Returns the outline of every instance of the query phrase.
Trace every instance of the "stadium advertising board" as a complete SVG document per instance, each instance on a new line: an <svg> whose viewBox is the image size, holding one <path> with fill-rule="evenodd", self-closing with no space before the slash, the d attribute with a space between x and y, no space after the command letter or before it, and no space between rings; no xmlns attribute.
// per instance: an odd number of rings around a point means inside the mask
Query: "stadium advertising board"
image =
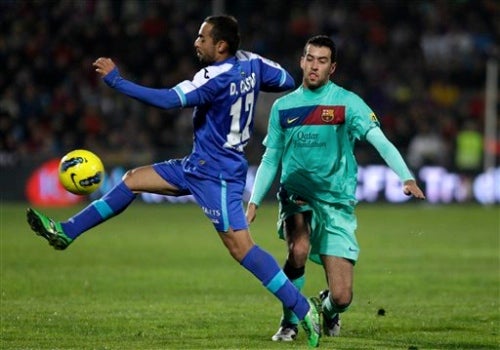
<svg viewBox="0 0 500 350"><path fill-rule="evenodd" d="M475 202L483 204L493 204L500 203L500 168L495 168L471 177L451 172L442 167L432 166L421 167L416 174L419 182L425 193L428 202L435 204ZM411 200L401 192L401 185L395 173L384 165L368 165L359 167L358 178L357 197L360 202L377 202L402 203ZM57 162L49 161L34 171L29 178L26 184L25 195L32 204L51 206L71 205L80 202L83 197L75 196L64 191L58 182ZM126 169L120 167L115 167L108 170L103 186L97 191L88 197L91 200L98 198L120 181ZM173 197L151 194L143 194L139 197L146 203L185 203L194 201L193 196ZM249 199L257 167L251 166L248 173L246 189L244 199ZM272 200L275 192L272 187L267 197Z"/></svg>

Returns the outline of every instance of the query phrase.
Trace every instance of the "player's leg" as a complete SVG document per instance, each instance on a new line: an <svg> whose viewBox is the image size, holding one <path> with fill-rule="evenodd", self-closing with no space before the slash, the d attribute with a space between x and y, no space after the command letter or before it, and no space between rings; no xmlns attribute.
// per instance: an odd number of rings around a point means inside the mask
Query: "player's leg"
<svg viewBox="0 0 500 350"><path fill-rule="evenodd" d="M313 229L311 241L313 242L310 255L311 259L315 259L319 255L325 271L329 292L327 293L321 293L324 331L325 335L334 336L339 335L340 331L340 314L346 311L352 301L353 291L353 275L354 265L358 257L359 251L359 247L355 235L355 231L357 223L353 208L339 205L318 204L322 208L317 212L321 214L312 219L314 220L321 220L325 223L320 232Z"/></svg>
<svg viewBox="0 0 500 350"><path fill-rule="evenodd" d="M309 251L310 220L311 212L296 213L285 218L282 229L287 246L287 258L283 267L283 271L287 277L300 292L305 284L305 267ZM283 313L280 322L280 326L278 330L272 337L272 341L292 341L297 337L299 320L294 313L283 305Z"/></svg>
<svg viewBox="0 0 500 350"><path fill-rule="evenodd" d="M254 243L249 231L242 203L245 181L227 181L220 179L205 178L191 174L185 174L190 189L206 216L211 220L221 239L232 257L255 276L267 289L296 314L308 335L308 341L311 346L318 346L320 334L318 306L305 298L289 280L279 266L273 256Z"/></svg>
<svg viewBox="0 0 500 350"><path fill-rule="evenodd" d="M177 188L165 180L158 174L153 165L149 165L128 171L124 176L122 181L114 187L101 198L90 203L89 205L66 221L61 222L55 221L39 212L33 209L29 208L27 214L28 221L33 230L39 235L47 239L51 245L58 249L64 249L82 233L99 224L119 214L129 206L135 198L136 194L142 192L148 192L168 194L176 194Z"/></svg>
<svg viewBox="0 0 500 350"><path fill-rule="evenodd" d="M226 232L218 232L221 238L233 258L239 262L242 266L253 274L266 288L270 292L277 297L286 308L291 310L297 317L308 336L309 345L315 347L319 346L319 340L321 333L318 314L319 304L313 299L309 300L303 296L300 292L285 275L272 255L255 244L253 242L247 229L232 231L234 230L230 229ZM244 213L242 209L243 218Z"/></svg>
<svg viewBox="0 0 500 350"><path fill-rule="evenodd" d="M221 239L231 256L260 280L263 285L289 308L293 310L299 319L304 318L309 308L308 302L291 283L279 266L273 256L254 243L250 234L242 204L244 181L230 181L207 179L202 179L198 177L195 182L190 180L191 189L197 201L203 209L204 213L213 223Z"/></svg>
<svg viewBox="0 0 500 350"><path fill-rule="evenodd" d="M322 255L321 256L328 284L328 290L321 294L323 318L324 324L323 323L324 333L328 336L338 336L340 333L341 320L339 315L347 310L352 300L353 292L353 262L347 259L339 257Z"/></svg>

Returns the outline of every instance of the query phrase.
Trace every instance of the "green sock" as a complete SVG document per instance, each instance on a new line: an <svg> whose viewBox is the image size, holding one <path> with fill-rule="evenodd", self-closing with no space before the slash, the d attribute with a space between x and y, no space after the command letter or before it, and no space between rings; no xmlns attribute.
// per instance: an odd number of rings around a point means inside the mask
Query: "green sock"
<svg viewBox="0 0 500 350"><path fill-rule="evenodd" d="M334 317L338 314L343 312L347 310L349 306L342 308L339 307L331 300L330 295L322 301L322 311L326 318L330 319Z"/></svg>
<svg viewBox="0 0 500 350"><path fill-rule="evenodd" d="M282 320L290 324L298 325L299 321L298 317L289 309L285 307L283 307L283 315ZM305 283L305 277L304 275L296 279L292 280L291 279L292 284L300 291L301 291Z"/></svg>

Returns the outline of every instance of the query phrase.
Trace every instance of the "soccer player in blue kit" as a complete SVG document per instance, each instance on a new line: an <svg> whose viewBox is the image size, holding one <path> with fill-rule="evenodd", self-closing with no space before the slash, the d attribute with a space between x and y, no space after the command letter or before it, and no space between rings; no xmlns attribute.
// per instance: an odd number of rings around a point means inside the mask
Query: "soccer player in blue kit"
<svg viewBox="0 0 500 350"><path fill-rule="evenodd" d="M340 313L346 311L352 300L353 268L360 252L355 233L357 222L354 210L356 203L357 165L354 153L355 141L365 140L372 144L403 184L402 189L405 194L421 199L425 197L398 151L381 131L379 122L374 113L359 96L333 83L330 79L336 68L336 46L328 36L314 36L306 42L300 64L303 74L302 85L294 91L276 100L271 109L267 135L264 141L266 149L256 174L252 196L247 207L247 218L250 223L255 219L257 209L271 185L281 164L278 231L281 238L287 240L288 254L283 269L289 279L300 289L304 286L305 266L308 257L313 261L323 265L329 289L320 294L324 333L328 336L338 336L340 331ZM294 341L298 331L296 316L284 305L279 331L271 337L273 341Z"/></svg>
<svg viewBox="0 0 500 350"><path fill-rule="evenodd" d="M138 85L122 78L114 62L109 58L99 58L92 64L107 85L124 94L151 105L165 109L193 107L194 144L191 154L181 159L174 159L141 167L128 171L121 182L103 196L66 221L58 222L29 207L27 213L27 220L33 230L57 249L63 250L82 233L120 213L130 205L138 193L148 192L174 196L192 194L205 215L210 219L231 256L254 275L272 293L296 315L308 336L308 344L312 347L319 346L320 330L318 310L313 301L305 298L286 276L272 256L254 243L249 231L242 200L248 165L243 150L252 134L255 105L259 91L278 92L292 89L295 84L293 78L279 64L250 52L238 50L240 40L238 23L233 16L208 16L201 25L194 45L198 58L206 67L197 72L191 81L183 81L172 88L156 89Z"/></svg>

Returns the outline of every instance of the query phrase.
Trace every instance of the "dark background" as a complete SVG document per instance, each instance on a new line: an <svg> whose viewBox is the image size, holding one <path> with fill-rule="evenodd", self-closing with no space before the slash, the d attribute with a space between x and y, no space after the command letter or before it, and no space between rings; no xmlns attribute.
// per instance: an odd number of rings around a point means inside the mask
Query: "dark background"
<svg viewBox="0 0 500 350"><path fill-rule="evenodd" d="M332 81L359 94L376 113L387 136L398 148L415 172L424 165L437 165L456 172L471 174L483 171L482 159L472 168L462 170L455 160L457 152L456 141L461 131L472 128L483 138L484 127L486 63L498 59L498 43L500 2L491 0L433 1L330 1L324 0L302 1L133 1L0 1L0 168L3 191L12 186L5 182L14 175L21 184L34 168L49 159L57 158L76 148L91 149L100 156L107 167L119 166L130 167L185 155L191 150L191 109L166 111L147 106L115 92L100 81L91 64L98 56L110 56L117 63L123 76L138 83L153 87L171 87L182 80L190 79L200 67L192 46L204 17L219 11L235 15L240 23L243 49L251 50L278 61L300 82L301 72L298 63L305 42L311 35L324 34L331 36L338 46L338 66ZM267 113L276 95L262 94L257 111L255 135L247 150L250 163L257 165L263 150L261 144L267 124ZM383 163L371 146L360 144L356 152L360 165ZM488 152L493 152L498 165L498 140L489 140ZM411 146L413 142L424 147Z"/></svg>

